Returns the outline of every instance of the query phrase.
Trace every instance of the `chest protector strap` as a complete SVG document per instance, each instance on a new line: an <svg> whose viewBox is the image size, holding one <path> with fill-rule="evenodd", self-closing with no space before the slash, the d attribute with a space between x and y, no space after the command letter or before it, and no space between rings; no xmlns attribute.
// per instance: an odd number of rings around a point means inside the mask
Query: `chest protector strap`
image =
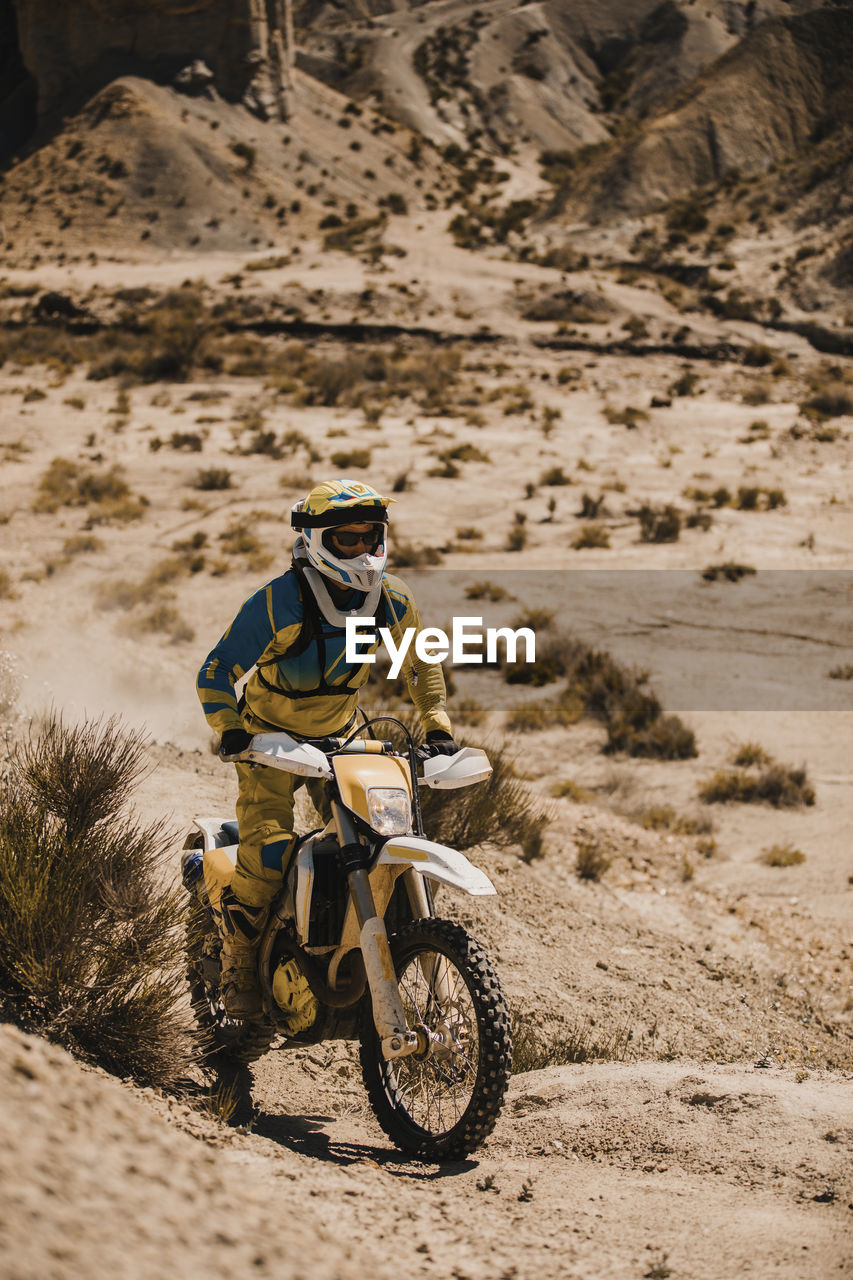
<svg viewBox="0 0 853 1280"><path fill-rule="evenodd" d="M297 577L303 613L302 626L299 634L284 653L257 664L256 672L259 682L268 691L292 699L298 699L358 694L361 689L348 683L330 684L326 678L326 647L323 629L323 616L300 564L294 559L291 570ZM320 677L317 687L309 690L288 690L272 683L264 676L263 669L300 656L315 642L317 646ZM376 622L377 628L388 625L387 621L390 611L383 583L378 605ZM343 630L335 629L332 635L339 636L344 634Z"/></svg>

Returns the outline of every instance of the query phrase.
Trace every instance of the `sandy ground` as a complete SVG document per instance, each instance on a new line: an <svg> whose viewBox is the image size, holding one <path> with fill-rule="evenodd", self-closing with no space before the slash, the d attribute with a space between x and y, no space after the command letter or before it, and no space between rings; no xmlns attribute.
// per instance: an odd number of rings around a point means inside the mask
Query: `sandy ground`
<svg viewBox="0 0 853 1280"><path fill-rule="evenodd" d="M464 603L466 585L485 578L505 585L514 599L481 612L497 622L534 603L556 609L558 623L648 669L662 701L697 731L699 758L675 763L603 756L603 730L589 723L514 736L516 767L552 808L543 859L527 867L511 849L473 852L499 885L497 904L446 903L480 934L493 954L514 1006L542 1022L630 1030L627 1058L516 1076L498 1130L475 1161L443 1170L399 1162L366 1114L351 1051L340 1045L295 1055L270 1054L241 1085L240 1129L226 1129L181 1102L137 1093L10 1029L0 1037L4 1131L0 1274L8 1278L232 1274L237 1267L275 1275L424 1275L490 1280L532 1277L825 1277L851 1274L853 864L847 838L853 786L853 685L827 673L850 662L851 419L831 443L793 436L806 373L822 360L800 337L690 316L696 341L767 342L788 368L776 376L723 361L693 361L698 394L676 398L667 391L685 364L672 356L548 350L534 344L555 326L519 319L518 293L563 285L559 272L459 251L428 215L392 227L409 256L375 266L307 249L302 261L246 283L262 300L295 285L324 292L307 315L350 319L354 297L370 286L382 315L458 334L463 366L452 413L390 403L374 428L359 409L292 406L258 379L207 375L183 384L132 386L117 413L119 385L7 362L0 371L2 561L11 583L2 607L2 647L15 654L28 711L53 703L70 715L114 710L151 731L153 771L137 797L145 816L161 815L180 837L193 814L231 813L234 784L212 755L193 689L195 671L244 598L289 559L287 508L340 449L371 446L370 480L381 488L408 472L393 518L396 539L446 548L441 569L411 575L429 618L441 622ZM743 741L757 741L786 764L806 764L818 796L814 808L713 807L715 854L699 854L696 837L642 826L653 804L707 816L696 789ZM88 554L65 551L66 540L86 532L87 510L31 511L41 476L56 455L99 468L117 464L150 504L142 520L92 529L103 545ZM10 270L7 277L80 295L143 282L164 289L192 277L221 292L246 255ZM139 581L181 541L200 531L229 571L182 576L164 589L192 636L144 630L144 609L98 608L100 591ZM783 488L786 505L768 511L715 510L711 529L684 529L677 543L642 543L635 512L644 501L691 507L685 488ZM612 318L579 326L587 341L615 341L629 313L662 331L684 320L663 296L593 266L570 284L607 297ZM258 410L270 431L302 430L321 454L320 462L235 454L237 417ZM478 672L457 674L457 698L480 702L479 734L500 736L509 706L534 694ZM574 551L582 494L601 496L610 549ZM221 551L220 535L236 516L249 521L270 560L264 569ZM614 859L600 884L582 884L573 871L577 842L593 834ZM458 478L429 476L443 448L470 442L488 458L462 463ZM704 584L698 571L731 559L757 568L755 583ZM758 861L763 848L789 842L807 854L804 864L777 870ZM230 468L235 489L201 494L192 485L200 466ZM190 429L204 435L200 455L149 445ZM522 555L506 550L515 511L524 512L530 540ZM586 800L551 799L552 786L570 777L589 792ZM607 418L629 405L648 413L631 427ZM487 346L463 341L485 323L500 340ZM571 483L549 488L540 477L560 465ZM320 353L340 359L342 346L318 341ZM479 529L470 552L457 529ZM760 379L767 399L746 404Z"/></svg>
<svg viewBox="0 0 853 1280"><path fill-rule="evenodd" d="M402 1164L359 1110L347 1056L316 1050L295 1078L273 1058L256 1070L264 1099L248 1130L231 1133L173 1101L146 1098L95 1072L86 1072L61 1052L4 1027L0 1039L4 1144L0 1165L6 1189L2 1226L4 1277L85 1276L96 1267L118 1276L231 1275L240 1267L261 1275L300 1276L416 1275L482 1278L691 1276L701 1280L742 1274L823 1277L849 1275L851 1130L848 1081L827 1075L798 1084L790 1074L687 1063L601 1064L534 1072L514 1079L502 1119L482 1158L443 1168Z"/></svg>

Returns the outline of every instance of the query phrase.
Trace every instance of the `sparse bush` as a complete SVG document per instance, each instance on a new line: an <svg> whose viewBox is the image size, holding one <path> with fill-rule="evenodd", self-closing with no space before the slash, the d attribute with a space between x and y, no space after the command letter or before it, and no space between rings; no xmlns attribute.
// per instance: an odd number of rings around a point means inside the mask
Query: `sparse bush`
<svg viewBox="0 0 853 1280"><path fill-rule="evenodd" d="M747 768L760 765L767 765L772 763L772 757L760 744L753 742L744 742L737 749L733 757L733 763L737 766Z"/></svg>
<svg viewBox="0 0 853 1280"><path fill-rule="evenodd" d="M453 707L454 719L464 724L475 727L483 722L487 714L486 710L480 702L472 698L454 700Z"/></svg>
<svg viewBox="0 0 853 1280"><path fill-rule="evenodd" d="M585 713L603 722L607 728L608 739L605 752L625 751L632 755L672 759L686 759L697 755L694 733L675 715L665 716L656 695L642 688L646 675L621 667L608 652L593 649L570 635L555 633L538 645L536 662L504 666L504 678L509 683L544 684L565 675L568 683L559 698L545 703L524 703L513 709L510 727L542 728L561 723L573 723Z"/></svg>
<svg viewBox="0 0 853 1280"><path fill-rule="evenodd" d="M529 850L541 849L541 833L548 824L549 815L516 776L509 759L507 745L487 748L492 769L487 781L478 786L440 793L432 790L424 792L421 800L424 824L430 838L462 850L468 849L487 841L503 846L518 844ZM461 738L462 745L480 745Z"/></svg>
<svg viewBox="0 0 853 1280"><path fill-rule="evenodd" d="M737 509L747 511L770 510L788 505L784 491L780 489L769 489L756 486L743 486L739 488L736 503Z"/></svg>
<svg viewBox="0 0 853 1280"><path fill-rule="evenodd" d="M33 503L33 510L39 513L54 513L62 506L87 506L94 503L99 509L98 513L89 519L92 523L114 519L122 521L140 518L147 504L146 500L132 495L121 468L116 465L106 472L97 472L65 458L55 458L42 476L37 496Z"/></svg>
<svg viewBox="0 0 853 1280"><path fill-rule="evenodd" d="M245 171L251 171L255 166L257 155L257 151L254 145L242 141L238 141L230 144L230 148L234 155L243 161L244 165Z"/></svg>
<svg viewBox="0 0 853 1280"><path fill-rule="evenodd" d="M581 501L581 508L576 514L577 518L589 520L597 519L604 502L604 495L600 494L597 498L593 498L589 493L584 492Z"/></svg>
<svg viewBox="0 0 853 1280"><path fill-rule="evenodd" d="M835 382L820 387L810 398L800 405L801 412L805 415L814 419L825 419L840 416L846 416L853 415L853 394L847 386L840 382Z"/></svg>
<svg viewBox="0 0 853 1280"><path fill-rule="evenodd" d="M743 351L743 361L745 365L752 367L764 367L772 363L774 357L774 353L770 348L763 344L752 344Z"/></svg>
<svg viewBox="0 0 853 1280"><path fill-rule="evenodd" d="M584 705L580 699L569 694L564 694L556 698L522 702L515 704L509 709L506 720L506 729L512 732L531 732L559 726L566 727L578 722L584 716Z"/></svg>
<svg viewBox="0 0 853 1280"><path fill-rule="evenodd" d="M443 557L438 548L426 546L417 546L405 540L395 540L391 545L391 558L395 568L416 568L441 564Z"/></svg>
<svg viewBox="0 0 853 1280"><path fill-rule="evenodd" d="M222 468L209 468L200 470L194 483L195 488L202 491L219 491L228 490L233 487L232 474L229 470Z"/></svg>
<svg viewBox="0 0 853 1280"><path fill-rule="evenodd" d="M91 534L79 534L67 538L63 545L63 554L70 556L93 553L103 549L103 540Z"/></svg>
<svg viewBox="0 0 853 1280"><path fill-rule="evenodd" d="M594 838L587 838L578 841L575 868L577 876L581 879L592 881L599 881L611 865L612 859L606 852L598 840Z"/></svg>
<svg viewBox="0 0 853 1280"><path fill-rule="evenodd" d="M201 452L203 447L203 438L198 432L175 432L171 435L169 443L171 448L176 451L181 450L192 452Z"/></svg>
<svg viewBox="0 0 853 1280"><path fill-rule="evenodd" d="M828 673L828 678L838 680L853 680L853 664L842 664L831 669Z"/></svg>
<svg viewBox="0 0 853 1280"><path fill-rule="evenodd" d="M719 771L699 787L700 798L706 803L767 803L776 808L810 806L815 803L815 794L804 767L794 768L774 762L759 774L751 774L745 770Z"/></svg>
<svg viewBox="0 0 853 1280"><path fill-rule="evenodd" d="M649 420L649 415L647 411L636 407L627 406L619 410L614 409L606 405L603 411L606 419L611 425L623 425L631 429L635 429L639 422Z"/></svg>
<svg viewBox="0 0 853 1280"><path fill-rule="evenodd" d="M332 454L330 460L333 466L345 472L351 468L360 469L367 469L370 465L372 456L370 449L355 449L347 451L339 451Z"/></svg>
<svg viewBox="0 0 853 1280"><path fill-rule="evenodd" d="M564 798L578 804L587 802L592 799L592 794L572 779L566 779L553 785L551 789L551 795L555 798Z"/></svg>
<svg viewBox="0 0 853 1280"><path fill-rule="evenodd" d="M721 580L736 582L747 576L753 575L757 572L754 567L734 562L726 562L722 564L709 566L702 571L701 576L706 581L712 582Z"/></svg>
<svg viewBox="0 0 853 1280"><path fill-rule="evenodd" d="M194 639L194 632L183 615L176 607L162 601L136 622L134 628L138 627L141 631L156 634L164 633L168 636L170 643L175 644L188 642Z"/></svg>
<svg viewBox="0 0 853 1280"><path fill-rule="evenodd" d="M596 549L610 549L610 532L601 525L593 524L588 524L581 529L572 542L573 550Z"/></svg>
<svg viewBox="0 0 853 1280"><path fill-rule="evenodd" d="M640 531L641 539L646 542L672 542L679 539L681 528L681 514L675 506L667 504L662 508L656 508L645 503L639 511Z"/></svg>
<svg viewBox="0 0 853 1280"><path fill-rule="evenodd" d="M632 1038L632 1032L624 1025L611 1030L603 1029L592 1021L585 1023L578 1022L568 1027L547 1031L531 1015L512 1009L511 1026L513 1049L512 1073L519 1074L555 1066L592 1061L626 1061L631 1055L630 1049Z"/></svg>
<svg viewBox="0 0 853 1280"><path fill-rule="evenodd" d="M783 845L774 845L763 851L760 860L766 865L773 867L788 867L802 864L805 860L805 854L790 843Z"/></svg>
<svg viewBox="0 0 853 1280"><path fill-rule="evenodd" d="M377 243L386 224L386 215L383 214L375 217L366 217L352 220L341 227L327 232L323 240L324 250L337 250L343 252L357 252L367 247L368 239L372 243Z"/></svg>
<svg viewBox="0 0 853 1280"><path fill-rule="evenodd" d="M512 552L520 551L526 546L528 539L528 532L525 527L525 517L524 513L516 512L514 524L511 526L507 536L506 550Z"/></svg>
<svg viewBox="0 0 853 1280"><path fill-rule="evenodd" d="M697 387L700 381L699 375L688 369L683 372L678 379L669 386L669 395L680 397L686 397L694 395Z"/></svg>
<svg viewBox="0 0 853 1280"><path fill-rule="evenodd" d="M159 823L145 828L125 812L126 801L148 765L144 739L109 719L71 726L53 714L19 751L0 793L0 1001L4 1017L41 1033L113 1073L150 1085L169 1085L187 1073L196 1051L182 1003L183 894L164 869L174 838Z"/></svg>
<svg viewBox="0 0 853 1280"><path fill-rule="evenodd" d="M565 486L572 483L569 477L566 476L562 466L555 466L544 471L540 478L540 484L548 486Z"/></svg>
<svg viewBox="0 0 853 1280"><path fill-rule="evenodd" d="M466 599L486 599L492 602L498 602L506 598L508 594L506 588L486 580L470 584L466 589Z"/></svg>
<svg viewBox="0 0 853 1280"><path fill-rule="evenodd" d="M261 550L261 543L256 534L253 533L245 519L237 519L224 531L219 536L219 541L224 544L223 548L227 554L238 555L251 555Z"/></svg>

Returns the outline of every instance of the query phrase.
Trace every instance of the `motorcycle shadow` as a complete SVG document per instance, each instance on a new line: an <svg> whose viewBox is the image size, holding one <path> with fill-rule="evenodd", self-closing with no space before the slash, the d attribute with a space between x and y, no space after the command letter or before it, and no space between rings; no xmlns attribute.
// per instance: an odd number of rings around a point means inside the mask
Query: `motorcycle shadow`
<svg viewBox="0 0 853 1280"><path fill-rule="evenodd" d="M368 1163L382 1168L393 1175L430 1180L457 1175L477 1167L477 1160L470 1159L431 1166L415 1159L408 1159L396 1148L335 1137L331 1131L341 1123L340 1117L332 1114L290 1114L274 1113L256 1108L252 1095L254 1079L251 1067L226 1060L216 1060L208 1064L213 1077L209 1096L228 1100L227 1115L220 1116L230 1127L244 1129L298 1154L320 1161L344 1166Z"/></svg>

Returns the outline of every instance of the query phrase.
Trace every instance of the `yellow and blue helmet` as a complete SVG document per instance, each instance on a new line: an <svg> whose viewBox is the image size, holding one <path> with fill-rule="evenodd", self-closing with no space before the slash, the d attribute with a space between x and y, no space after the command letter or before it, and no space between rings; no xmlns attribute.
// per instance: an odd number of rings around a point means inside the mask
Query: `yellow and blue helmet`
<svg viewBox="0 0 853 1280"><path fill-rule="evenodd" d="M291 512L291 526L300 532L309 562L324 576L341 585L368 592L378 585L383 575L387 558L388 504L395 499L383 496L369 485L349 477L324 482L312 489L306 498L296 503ZM369 550L349 558L340 555L328 536L331 531L342 526L367 523L375 526L374 538Z"/></svg>

